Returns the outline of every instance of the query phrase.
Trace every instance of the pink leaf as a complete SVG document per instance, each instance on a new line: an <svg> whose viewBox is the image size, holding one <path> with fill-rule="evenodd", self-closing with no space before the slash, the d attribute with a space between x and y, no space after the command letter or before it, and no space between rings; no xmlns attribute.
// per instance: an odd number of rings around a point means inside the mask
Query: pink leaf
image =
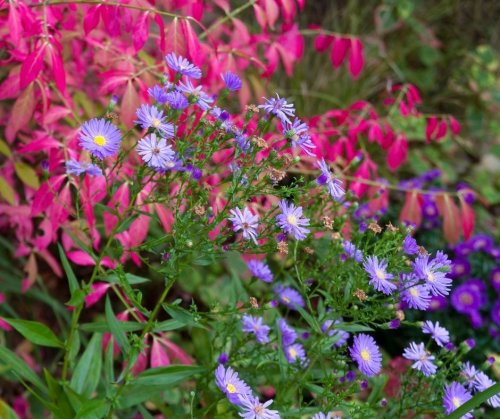
<svg viewBox="0 0 500 419"><path fill-rule="evenodd" d="M437 130L436 136L436 140L439 140L446 136L448 126L445 120L441 120L439 123Z"/></svg>
<svg viewBox="0 0 500 419"><path fill-rule="evenodd" d="M142 49L148 38L149 34L149 20L150 16L148 12L142 13L135 23L132 34L134 48L136 52Z"/></svg>
<svg viewBox="0 0 500 419"><path fill-rule="evenodd" d="M25 89L38 75L42 69L43 65L43 61L48 43L43 43L39 48L34 50L23 62L21 66L20 75L20 88Z"/></svg>
<svg viewBox="0 0 500 419"><path fill-rule="evenodd" d="M0 86L0 100L8 99L12 99L18 97L20 92L19 81L19 74L15 73L6 78Z"/></svg>
<svg viewBox="0 0 500 419"><path fill-rule="evenodd" d="M405 203L402 210L400 216L400 220L407 223L411 224L417 227L420 226L422 220L421 205L421 198L419 194L415 191L410 191L406 193Z"/></svg>
<svg viewBox="0 0 500 419"><path fill-rule="evenodd" d="M100 6L102 5L98 5L89 8L84 18L84 30L86 35L90 32L96 27L99 22L100 12Z"/></svg>
<svg viewBox="0 0 500 419"><path fill-rule="evenodd" d="M326 35L320 34L314 38L314 47L317 52L325 52L332 44L334 40L334 38L330 35Z"/></svg>
<svg viewBox="0 0 500 419"><path fill-rule="evenodd" d="M11 331L12 329L12 327L4 320L0 317L0 328L6 331Z"/></svg>
<svg viewBox="0 0 500 419"><path fill-rule="evenodd" d="M7 24L8 30L9 35L11 40L14 45L18 45L21 39L22 29L22 25L18 10L15 3L9 2L9 12Z"/></svg>
<svg viewBox="0 0 500 419"><path fill-rule="evenodd" d="M457 243L460 237L460 230L461 219L460 212L458 208L453 200L449 195L445 194L439 194L436 198L436 202L440 213L443 217L443 230L444 236L449 243L453 244Z"/></svg>
<svg viewBox="0 0 500 419"><path fill-rule="evenodd" d="M264 6L268 24L271 29L274 29L275 25L276 22L279 16L279 10L278 6L275 1L276 0L264 0Z"/></svg>
<svg viewBox="0 0 500 419"><path fill-rule="evenodd" d="M165 30L165 26L161 15L155 13L154 20L158 26L158 30L160 37L160 49L163 55L166 51L166 45Z"/></svg>
<svg viewBox="0 0 500 419"><path fill-rule="evenodd" d="M460 195L461 215L463 235L465 240L468 240L471 236L473 232L475 223L475 214L473 208L469 205L467 203L462 195Z"/></svg>
<svg viewBox="0 0 500 419"><path fill-rule="evenodd" d="M85 266L94 266L95 262L93 258L87 253L83 251L78 250L76 251L72 251L67 253L67 256L69 260L78 265Z"/></svg>
<svg viewBox="0 0 500 419"><path fill-rule="evenodd" d="M40 214L46 210L50 206L54 199L55 194L57 194L66 176L64 175L59 175L51 178L46 182L42 184L35 194L33 198L31 209L31 215L36 216Z"/></svg>
<svg viewBox="0 0 500 419"><path fill-rule="evenodd" d="M350 40L350 45L349 66L349 70L354 80L358 78L363 68L364 64L363 45L359 39L355 38Z"/></svg>
<svg viewBox="0 0 500 419"><path fill-rule="evenodd" d="M342 38L338 37L333 37L333 44L330 56L331 61L334 68L339 68L346 56L347 52L351 46L349 39Z"/></svg>
<svg viewBox="0 0 500 419"><path fill-rule="evenodd" d="M186 55L193 63L200 66L203 60L202 49L198 37L196 33L193 29L190 22L184 18L181 23L182 34L184 38L186 47Z"/></svg>
<svg viewBox="0 0 500 419"><path fill-rule="evenodd" d="M9 142L13 141L18 130L26 128L34 112L36 103L33 91L33 84L30 84L21 94L17 99L12 108L10 113L10 117L6 127L5 134L6 138Z"/></svg>
<svg viewBox="0 0 500 419"><path fill-rule="evenodd" d="M91 292L85 297L85 307L87 308L95 304L106 294L107 290L111 287L110 283L101 282L97 282L93 284L92 283L91 289L92 288Z"/></svg>
<svg viewBox="0 0 500 419"><path fill-rule="evenodd" d="M181 364L189 365L193 364L193 361L191 357L182 349L178 346L167 339L163 339L162 341L171 357L172 358L179 360Z"/></svg>
<svg viewBox="0 0 500 419"><path fill-rule="evenodd" d="M123 123L127 128L131 128L134 124L135 116L136 111L140 104L140 99L135 88L134 88L132 80L129 80L122 100L121 107L121 119Z"/></svg>
<svg viewBox="0 0 500 419"><path fill-rule="evenodd" d="M170 360L165 350L161 344L157 339L153 339L153 343L151 348L150 359L150 363L152 368L160 367L163 366L170 365Z"/></svg>
<svg viewBox="0 0 500 419"><path fill-rule="evenodd" d="M391 171L396 170L400 165L406 161L408 153L408 141L403 135L399 135L396 140L391 146L388 151L387 160L388 166Z"/></svg>
<svg viewBox="0 0 500 419"><path fill-rule="evenodd" d="M55 82L56 85L60 92L64 93L66 85L66 76L63 64L63 60L60 51L56 50L56 49L53 45L49 45L48 51L51 57L51 66Z"/></svg>
<svg viewBox="0 0 500 419"><path fill-rule="evenodd" d="M436 116L432 116L427 120L425 136L426 134L426 142L429 144L434 137L434 134L436 130L438 124L438 120Z"/></svg>
<svg viewBox="0 0 500 419"><path fill-rule="evenodd" d="M460 133L461 129L460 123L452 116L449 116L449 123L451 131L454 135L458 135Z"/></svg>

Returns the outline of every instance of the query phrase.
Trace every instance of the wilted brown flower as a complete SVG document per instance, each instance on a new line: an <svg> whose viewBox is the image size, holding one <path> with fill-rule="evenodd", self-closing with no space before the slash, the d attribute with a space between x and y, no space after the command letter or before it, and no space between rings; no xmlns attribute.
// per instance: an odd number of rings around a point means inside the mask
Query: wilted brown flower
<svg viewBox="0 0 500 419"><path fill-rule="evenodd" d="M360 289L356 289L353 295L361 301L366 301L368 297L367 298L366 292Z"/></svg>

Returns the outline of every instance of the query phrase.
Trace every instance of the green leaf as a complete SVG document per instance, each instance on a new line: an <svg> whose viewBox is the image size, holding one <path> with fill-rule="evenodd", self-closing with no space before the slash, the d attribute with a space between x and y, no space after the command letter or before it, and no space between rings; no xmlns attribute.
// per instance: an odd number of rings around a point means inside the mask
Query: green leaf
<svg viewBox="0 0 500 419"><path fill-rule="evenodd" d="M500 392L500 382L497 383L483 391L475 394L472 398L465 403L460 406L449 415L448 414L447 419L459 419L469 412L488 400L490 398Z"/></svg>
<svg viewBox="0 0 500 419"><path fill-rule="evenodd" d="M22 162L16 162L15 165L15 171L17 175L21 180L25 184L30 187L34 189L39 189L39 180L37 175L34 169L27 164Z"/></svg>
<svg viewBox="0 0 500 419"><path fill-rule="evenodd" d="M94 391L97 387L100 377L102 365L102 358L101 354L102 350L102 334L96 332L91 339L86 349L76 366L69 386L78 393L88 398Z"/></svg>
<svg viewBox="0 0 500 419"><path fill-rule="evenodd" d="M2 374L6 371L10 371L16 375L21 379L29 382L36 386L40 390L46 393L46 387L42 381L32 370L25 362L14 353L5 347L0 346L0 374Z"/></svg>
<svg viewBox="0 0 500 419"><path fill-rule="evenodd" d="M174 330L184 327L184 323L174 319L170 319L165 321L158 323L154 330L156 332L162 332Z"/></svg>
<svg viewBox="0 0 500 419"><path fill-rule="evenodd" d="M296 305L295 307L297 310L312 329L321 334L321 330L319 325L312 316L301 307Z"/></svg>
<svg viewBox="0 0 500 419"><path fill-rule="evenodd" d="M19 419L19 418L15 412L2 400L0 400L0 418L5 419Z"/></svg>
<svg viewBox="0 0 500 419"><path fill-rule="evenodd" d="M163 307L172 318L173 319L184 325L187 325L195 327L206 328L196 320L191 312L177 305L171 304L163 304Z"/></svg>
<svg viewBox="0 0 500 419"><path fill-rule="evenodd" d="M125 277L128 283L132 285L140 284L148 282L151 280L143 277L128 273L125 273ZM105 280L108 282L113 283L119 283L120 281L119 277L115 274L112 274L107 276Z"/></svg>
<svg viewBox="0 0 500 419"><path fill-rule="evenodd" d="M14 205L15 201L15 193L13 189L4 177L0 176L0 196L4 198L9 204Z"/></svg>
<svg viewBox="0 0 500 419"><path fill-rule="evenodd" d="M342 323L334 325L334 328L349 332L357 332L372 331L375 330L368 326L357 324L351 324Z"/></svg>
<svg viewBox="0 0 500 419"><path fill-rule="evenodd" d="M120 322L116 318L112 309L110 301L109 296L107 296L105 306L105 314L107 323L112 334L125 355L129 353L130 349L130 345L127 338L124 330Z"/></svg>
<svg viewBox="0 0 500 419"><path fill-rule="evenodd" d="M44 369L44 373L45 379L47 383L49 391L49 397L50 403L46 404L46 407L53 413L53 417L57 419L65 419L69 417L74 417L75 412L63 388L59 383L50 373L47 369Z"/></svg>
<svg viewBox="0 0 500 419"><path fill-rule="evenodd" d="M31 342L37 345L50 347L63 348L63 344L47 326L41 323L33 321L3 318L5 321Z"/></svg>
<svg viewBox="0 0 500 419"><path fill-rule="evenodd" d="M11 157L12 153L8 145L5 141L0 139L0 153L6 156L7 157Z"/></svg>
<svg viewBox="0 0 500 419"><path fill-rule="evenodd" d="M181 382L194 376L194 375L206 373L206 369L202 367L194 365L177 365L150 369L140 374L129 384L124 387L122 394L119 400L120 407L125 408L130 407L151 399L162 392L174 386L176 386Z"/></svg>
<svg viewBox="0 0 500 419"><path fill-rule="evenodd" d="M108 323L103 321L94 321L96 322L82 324L80 327L81 330L87 332L98 332L100 333L111 332L111 330ZM142 330L144 328L144 324L136 322L128 321L121 321L119 322L121 329L125 332L129 332Z"/></svg>
<svg viewBox="0 0 500 419"><path fill-rule="evenodd" d="M60 244L58 244L58 247L59 253L63 268L66 274L68 280L70 292L71 292L71 296L73 297L74 292L79 289L80 289L80 287L75 275L67 258L64 250Z"/></svg>
<svg viewBox="0 0 500 419"><path fill-rule="evenodd" d="M109 402L104 399L96 399L92 400L89 400L82 404L81 409L77 413L74 419L99 419L104 417L107 413L109 409Z"/></svg>

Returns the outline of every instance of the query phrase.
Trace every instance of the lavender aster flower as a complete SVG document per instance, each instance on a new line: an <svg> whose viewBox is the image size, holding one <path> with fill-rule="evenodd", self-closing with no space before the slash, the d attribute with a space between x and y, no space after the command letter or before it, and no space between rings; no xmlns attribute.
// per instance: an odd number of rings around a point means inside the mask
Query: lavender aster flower
<svg viewBox="0 0 500 419"><path fill-rule="evenodd" d="M266 114L272 114L278 117L282 123L286 122L291 123L289 116L294 117L295 113L294 105L288 103L284 98L280 98L278 94L276 94L276 98L269 98L271 99L264 98L266 102L262 105L257 106L264 110Z"/></svg>
<svg viewBox="0 0 500 419"><path fill-rule="evenodd" d="M309 219L303 217L303 211L302 207L296 207L293 203L287 204L286 200L281 200L279 204L282 213L277 216L276 219L278 226L286 233L293 236L297 240L301 240L305 239L310 230L304 227L309 225Z"/></svg>
<svg viewBox="0 0 500 419"><path fill-rule="evenodd" d="M413 263L413 272L417 278L425 280L432 294L437 295L445 296L449 294L449 289L451 286L452 281L446 275L446 273L439 270L449 266L442 255L439 251L434 260L429 261L429 255L419 255Z"/></svg>
<svg viewBox="0 0 500 419"><path fill-rule="evenodd" d="M500 291L500 266L495 268L491 271L490 277L491 283L493 287L497 292Z"/></svg>
<svg viewBox="0 0 500 419"><path fill-rule="evenodd" d="M202 85L195 87L193 86L190 80L186 80L185 82L180 82L178 87L180 91L189 95L200 108L205 111L209 109L214 100L204 92L202 90Z"/></svg>
<svg viewBox="0 0 500 419"><path fill-rule="evenodd" d="M172 91L172 92L167 93L165 101L172 109L177 110L182 110L188 107L189 103L186 97L180 92L176 91Z"/></svg>
<svg viewBox="0 0 500 419"><path fill-rule="evenodd" d="M492 380L483 372L480 371L475 375L474 386L477 392L481 392L496 384L493 380ZM488 399L487 403L494 408L500 407L500 393L497 394Z"/></svg>
<svg viewBox="0 0 500 419"><path fill-rule="evenodd" d="M287 361L291 364L295 364L298 360L303 367L307 363L307 359L305 351L303 346L299 343L295 343L290 345L283 348Z"/></svg>
<svg viewBox="0 0 500 419"><path fill-rule="evenodd" d="M306 123L302 123L298 118L295 118L293 123L284 122L284 126L283 133L285 137L291 140L291 144L293 148L300 147L304 152L310 156L314 156L313 149L316 148L315 144L311 141L310 137L307 133L309 127Z"/></svg>
<svg viewBox="0 0 500 419"><path fill-rule="evenodd" d="M416 344L415 342L411 342L409 347L404 350L403 357L407 359L415 361L411 367L420 371L426 376L430 376L436 373L437 368L432 361L436 358L428 352L427 352L423 343Z"/></svg>
<svg viewBox="0 0 500 419"><path fill-rule="evenodd" d="M418 250L418 245L415 239L409 235L407 235L404 240L403 243L403 251L408 255L413 255L418 253L419 249Z"/></svg>
<svg viewBox="0 0 500 419"><path fill-rule="evenodd" d="M474 388L474 383L478 370L475 368L476 367L468 362L465 362L462 366L460 375L465 379L465 385L468 389L472 391Z"/></svg>
<svg viewBox="0 0 500 419"><path fill-rule="evenodd" d="M267 325L263 324L263 317L255 317L248 315L244 315L242 319L242 331L246 333L252 333L255 335L257 342L263 344L269 342L269 336L268 336L270 329Z"/></svg>
<svg viewBox="0 0 500 419"><path fill-rule="evenodd" d="M175 130L174 129L174 125L165 121L166 117L164 116L163 111L159 110L154 106L147 105L143 104L137 109L136 114L139 119L135 122L138 124L144 129L152 128L158 131L161 136L166 138L170 138L174 137Z"/></svg>
<svg viewBox="0 0 500 419"><path fill-rule="evenodd" d="M279 411L275 410L268 409L267 407L271 405L273 401L272 399L264 403L260 403L259 399L250 394L246 394L242 395L239 395L239 404L243 412L238 414L245 419L280 419Z"/></svg>
<svg viewBox="0 0 500 419"><path fill-rule="evenodd" d="M191 63L185 58L181 56L177 56L176 54L172 52L165 57L166 62L168 66L173 70L183 75L196 79L200 79L202 75L201 70L196 66Z"/></svg>
<svg viewBox="0 0 500 419"><path fill-rule="evenodd" d="M360 371L367 376L374 376L380 372L382 365L382 357L379 349L375 341L371 336L364 334L359 334L354 337L353 346L349 348L351 357L357 362Z"/></svg>
<svg viewBox="0 0 500 419"><path fill-rule="evenodd" d="M438 321L434 324L430 321L425 321L422 329L423 333L427 334L431 334L432 337L438 346L443 347L450 341L449 334L448 330L440 326Z"/></svg>
<svg viewBox="0 0 500 419"><path fill-rule="evenodd" d="M154 85L153 87L148 89L148 94L156 101L161 104L164 104L167 100L168 95L164 88L158 85Z"/></svg>
<svg viewBox="0 0 500 419"><path fill-rule="evenodd" d="M251 260L247 262L247 266L254 277L255 277L265 282L269 283L273 281L273 275L268 265L263 262L259 260Z"/></svg>
<svg viewBox="0 0 500 419"><path fill-rule="evenodd" d="M429 289L426 284L419 284L417 279L412 275L407 275L405 274L401 276L402 282L402 288L401 297L402 301L406 303L410 308L426 311L429 307L431 302L431 298L430 294Z"/></svg>
<svg viewBox="0 0 500 419"><path fill-rule="evenodd" d="M257 245L257 237L258 219L259 219L258 215L253 215L249 209L245 207L242 212L238 207L229 211L233 217L229 217L229 219L233 224L233 231L237 232L241 230L244 239L248 240L252 239Z"/></svg>
<svg viewBox="0 0 500 419"><path fill-rule="evenodd" d="M324 333L326 333L331 337L336 337L339 339L333 344L337 347L341 347L346 343L350 336L348 332L339 329L335 329L334 325L341 323L341 320L335 320L335 322L329 319L322 324L321 329Z"/></svg>
<svg viewBox="0 0 500 419"><path fill-rule="evenodd" d="M479 309L481 304L481 297L477 289L466 284L463 284L454 289L451 295L451 303L456 310L461 313L468 314Z"/></svg>
<svg viewBox="0 0 500 419"><path fill-rule="evenodd" d="M363 267L370 277L370 281L369 282L376 290L388 295L392 294L395 289L397 288L396 285L389 281L389 280L393 278L394 276L386 271L387 265L387 261L384 259L379 260L377 256L368 256L365 261Z"/></svg>
<svg viewBox="0 0 500 419"><path fill-rule="evenodd" d="M363 255L361 251L351 242L347 240L344 240L342 244L344 252L348 257L353 259L357 262L362 262L363 260Z"/></svg>
<svg viewBox="0 0 500 419"><path fill-rule="evenodd" d="M167 144L165 139L157 137L153 132L151 134L141 139L138 143L136 148L138 153L148 166L155 169L166 169L168 164L172 162L175 156L175 154L171 146Z"/></svg>
<svg viewBox="0 0 500 419"><path fill-rule="evenodd" d="M295 310L297 306L304 307L305 305L304 301L301 295L297 291L292 288L286 287L281 286L283 285L278 285L274 287L274 290L277 295L280 302L289 308Z"/></svg>
<svg viewBox="0 0 500 419"><path fill-rule="evenodd" d="M329 167L323 158L317 162L322 174L317 178L317 183L321 185L326 184L329 192L333 199L339 202L343 200L345 193L343 188L343 184L341 180L334 177Z"/></svg>
<svg viewBox="0 0 500 419"><path fill-rule="evenodd" d="M459 382L453 382L449 385L445 385L444 390L443 404L446 414L450 414L459 407L473 397ZM460 418L464 419L469 419L473 417L470 413L467 413Z"/></svg>
<svg viewBox="0 0 500 419"><path fill-rule="evenodd" d="M285 347L289 346L293 344L297 338L297 335L294 329L289 326L284 319L279 319L278 321L278 325L281 336L281 340L284 347Z"/></svg>
<svg viewBox="0 0 500 419"><path fill-rule="evenodd" d="M240 149L244 152L246 152L251 148L251 144L249 139L247 135L242 132L237 132L236 134L235 132L235 137L236 143Z"/></svg>
<svg viewBox="0 0 500 419"><path fill-rule="evenodd" d="M120 147L122 137L119 129L110 122L103 119L97 119L95 118L82 124L79 140L79 145L97 158L102 159L113 155L117 153Z"/></svg>
<svg viewBox="0 0 500 419"><path fill-rule="evenodd" d="M215 371L215 377L216 383L219 388L228 398L231 403L235 404L239 404L239 394L251 394L252 390L250 388L244 381L239 378L238 373L234 371L231 367L225 368L221 363Z"/></svg>
<svg viewBox="0 0 500 419"><path fill-rule="evenodd" d="M242 86L242 82L240 78L234 73L233 73L229 71L221 75L221 77L225 84L227 89L234 92L235 91L239 90Z"/></svg>
<svg viewBox="0 0 500 419"><path fill-rule="evenodd" d="M66 168L66 173L69 175L74 175L78 176L82 174L86 173L91 176L102 176L102 170L97 166L91 163L83 163L79 162L74 159L71 159L65 162Z"/></svg>

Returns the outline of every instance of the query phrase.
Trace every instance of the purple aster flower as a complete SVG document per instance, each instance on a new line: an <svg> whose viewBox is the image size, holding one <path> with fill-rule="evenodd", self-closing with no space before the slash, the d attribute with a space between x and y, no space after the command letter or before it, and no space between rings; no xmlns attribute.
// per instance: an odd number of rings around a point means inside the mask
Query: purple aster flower
<svg viewBox="0 0 500 419"><path fill-rule="evenodd" d="M422 329L423 333L427 334L431 334L432 337L438 346L443 347L448 343L450 339L448 330L440 326L438 321L434 324L430 321L425 321Z"/></svg>
<svg viewBox="0 0 500 419"><path fill-rule="evenodd" d="M439 212L437 206L435 202L428 198L424 198L424 200L422 206L422 213L423 217L429 220L433 220L439 216Z"/></svg>
<svg viewBox="0 0 500 419"><path fill-rule="evenodd" d="M402 287L401 298L410 308L415 309L422 310L426 310L430 307L431 299L429 288L424 284L419 284L417 279L411 274L409 275L402 275Z"/></svg>
<svg viewBox="0 0 500 419"><path fill-rule="evenodd" d="M156 101L161 104L163 104L167 101L168 95L164 88L158 85L154 85L153 87L148 89L148 94Z"/></svg>
<svg viewBox="0 0 500 419"><path fill-rule="evenodd" d="M185 82L180 82L178 87L180 91L185 93L189 95L201 109L205 111L209 109L214 100L204 92L202 90L202 85L195 87L193 86L190 80L186 80Z"/></svg>
<svg viewBox="0 0 500 419"><path fill-rule="evenodd" d="M298 360L303 367L307 363L307 359L305 351L303 346L298 343L294 343L294 344L284 347L283 348L287 361L291 364L295 364Z"/></svg>
<svg viewBox="0 0 500 419"><path fill-rule="evenodd" d="M273 275L270 269L267 264L259 260L253 260L247 261L247 266L253 276L265 282L269 283L273 281Z"/></svg>
<svg viewBox="0 0 500 419"><path fill-rule="evenodd" d="M95 118L82 124L79 140L79 145L97 158L102 159L116 154L119 150L122 138L120 130L110 122L103 119L97 119Z"/></svg>
<svg viewBox="0 0 500 419"><path fill-rule="evenodd" d="M286 122L291 123L290 119L287 117L295 117L295 112L294 105L288 103L284 98L280 98L278 94L276 94L276 98L269 98L271 99L264 98L266 102L262 105L257 106L264 110L266 114L272 114L278 117L282 123Z"/></svg>
<svg viewBox="0 0 500 419"><path fill-rule="evenodd" d="M248 240L252 239L257 245L257 237L258 219L259 219L258 215L253 215L251 211L246 207L245 207L242 212L238 207L229 211L232 216L228 218L233 224L233 231L237 232L241 230L244 239Z"/></svg>
<svg viewBox="0 0 500 419"><path fill-rule="evenodd" d="M242 132L238 132L240 133L235 133L235 137L236 143L240 149L244 152L246 152L251 148L251 144L249 139L247 135Z"/></svg>
<svg viewBox="0 0 500 419"><path fill-rule="evenodd" d="M453 382L449 385L445 385L444 390L443 404L446 415L451 413L463 404L472 398L471 393L466 390L459 382ZM469 419L473 417L470 413L467 413L460 418L464 419Z"/></svg>
<svg viewBox="0 0 500 419"><path fill-rule="evenodd" d="M496 291L500 291L500 267L496 267L491 271L490 276L491 283L493 287Z"/></svg>
<svg viewBox="0 0 500 419"><path fill-rule="evenodd" d="M403 357L410 360L415 361L412 365L412 368L416 369L422 372L425 376L429 376L434 375L437 369L436 365L434 365L432 361L436 358L428 352L427 352L423 343L416 344L415 342L411 342L409 347L405 349L403 353Z"/></svg>
<svg viewBox="0 0 500 419"><path fill-rule="evenodd" d="M307 154L310 156L314 156L314 152L310 151L317 147L312 142L307 132L309 128L307 124L302 122L296 117L292 123L288 122L284 122L283 135L287 138L291 140L292 147L295 148L298 146Z"/></svg>
<svg viewBox="0 0 500 419"><path fill-rule="evenodd" d="M359 334L354 337L353 346L349 348L352 359L357 362L359 370L366 376L374 376L380 372L382 365L382 357L379 348L374 340L371 336L364 334Z"/></svg>
<svg viewBox="0 0 500 419"><path fill-rule="evenodd" d="M324 333L326 333L331 337L336 337L338 338L334 344L336 347L340 347L344 345L350 337L349 333L343 330L335 329L334 325L342 323L340 319L335 320L335 322L329 319L322 324L321 329Z"/></svg>
<svg viewBox="0 0 500 419"><path fill-rule="evenodd" d="M462 366L460 374L465 380L465 385L468 389L472 391L474 388L474 382L478 371L475 367L475 366L468 362L465 362Z"/></svg>
<svg viewBox="0 0 500 419"><path fill-rule="evenodd" d="M474 387L477 392L481 392L496 384L493 380L492 380L483 372L479 371L475 377L474 383ZM494 408L500 407L500 393L497 394L488 399L487 403Z"/></svg>
<svg viewBox="0 0 500 419"><path fill-rule="evenodd" d="M476 311L480 308L481 302L481 297L477 289L470 286L466 284L462 284L453 290L451 297L451 303L456 310L461 313L467 314Z"/></svg>
<svg viewBox="0 0 500 419"><path fill-rule="evenodd" d="M222 352L218 358L218 363L223 364L227 363L229 359L229 357L227 353L223 352L223 354Z"/></svg>
<svg viewBox="0 0 500 419"><path fill-rule="evenodd" d="M259 398L254 396L250 394L246 394L242 395L239 395L239 405L244 412L238 414L245 419L280 419L279 411L275 410L268 409L267 407L272 404L273 400L271 399L264 403L260 403Z"/></svg>
<svg viewBox="0 0 500 419"><path fill-rule="evenodd" d="M66 170L67 175L74 175L78 176L82 174L86 173L91 176L102 176L102 170L97 166L91 163L85 163L79 162L74 159L71 159L65 162Z"/></svg>
<svg viewBox="0 0 500 419"><path fill-rule="evenodd" d="M166 118L161 110L153 106L143 104L137 109L136 113L138 120L134 122L140 125L143 129L147 129L152 128L158 131L161 136L166 138L170 138L174 137L175 132L173 124L166 122Z"/></svg>
<svg viewBox="0 0 500 419"><path fill-rule="evenodd" d="M395 284L389 281L389 280L393 278L394 276L386 271L387 265L387 261L383 258L379 261L378 256L368 256L365 261L363 265L365 270L371 278L369 282L376 290L388 295L392 294L395 289L397 288Z"/></svg>
<svg viewBox="0 0 500 419"><path fill-rule="evenodd" d="M487 296L487 291L485 283L480 279L475 278L471 278L466 281L462 284L470 286L472 288L476 289L480 296L480 302L481 306L485 305L488 301Z"/></svg>
<svg viewBox="0 0 500 419"><path fill-rule="evenodd" d="M217 118L217 119L220 123L221 128L222 128L227 132L233 132L233 128L235 131L233 124L230 120L231 115L225 110L222 109L217 106L213 106L209 111L210 115L211 115Z"/></svg>
<svg viewBox="0 0 500 419"><path fill-rule="evenodd" d="M305 239L310 230L304 227L309 225L309 219L303 217L303 211L302 207L296 207L293 203L287 204L286 200L282 200L278 203L282 213L277 216L276 219L278 226L286 233L293 236L297 240L301 240Z"/></svg>
<svg viewBox="0 0 500 419"><path fill-rule="evenodd" d="M473 311L467 314L467 315L471 324L474 329L478 329L482 327L484 323L483 319L479 311Z"/></svg>
<svg viewBox="0 0 500 419"><path fill-rule="evenodd" d="M311 419L330 419L331 417L329 413L325 414L326 413L318 412L320 413L316 413Z"/></svg>
<svg viewBox="0 0 500 419"><path fill-rule="evenodd" d="M492 237L488 235L484 234L480 235L476 235L470 239L468 241L469 245L471 246L474 251L480 251L489 252L493 246L494 245Z"/></svg>
<svg viewBox="0 0 500 419"><path fill-rule="evenodd" d="M251 394L252 392L251 388L242 380L239 378L238 373L234 371L231 367L227 367L227 370L221 363L217 368L215 372L215 377L216 383L220 390L226 395L230 402L234 404L238 404L240 399L237 397L241 394Z"/></svg>
<svg viewBox="0 0 500 419"><path fill-rule="evenodd" d="M185 58L181 56L177 56L176 54L172 52L165 57L166 62L169 67L176 72L186 76L191 77L195 79L200 79L202 75L201 71L198 67L194 65Z"/></svg>
<svg viewBox="0 0 500 419"><path fill-rule="evenodd" d="M500 247L493 247L489 252L489 253L496 261L500 260Z"/></svg>
<svg viewBox="0 0 500 419"><path fill-rule="evenodd" d="M172 109L177 110L182 110L188 107L189 103L186 97L180 92L176 91L173 91L166 94L166 102Z"/></svg>
<svg viewBox="0 0 500 419"><path fill-rule="evenodd" d="M403 243L403 251L408 255L412 255L417 254L419 250L418 245L415 239L409 235L407 235L404 240Z"/></svg>
<svg viewBox="0 0 500 419"><path fill-rule="evenodd" d="M343 184L341 180L334 177L330 170L328 165L323 158L317 163L321 171L321 175L317 179L318 184L322 185L326 184L329 192L333 199L339 202L343 200L345 193L343 188Z"/></svg>
<svg viewBox="0 0 500 419"><path fill-rule="evenodd" d="M432 169L425 172L420 175L420 179L421 179L426 182L430 182L440 177L441 175L441 170L439 169Z"/></svg>
<svg viewBox="0 0 500 419"><path fill-rule="evenodd" d="M429 255L419 255L413 263L413 272L417 278L425 280L432 294L437 295L445 296L449 294L449 289L451 286L452 280L447 277L445 272L441 270L448 267L447 259L444 258L442 253L439 252L433 260L429 261Z"/></svg>
<svg viewBox="0 0 500 419"><path fill-rule="evenodd" d="M291 309L296 310L296 306L303 307L306 306L302 297L295 289L287 287L283 287L282 285L278 285L274 287L274 291L277 295L280 302L284 305Z"/></svg>
<svg viewBox="0 0 500 419"><path fill-rule="evenodd" d="M429 306L429 311L437 311L444 310L448 305L448 301L445 297L441 296L436 296L432 295L431 298Z"/></svg>
<svg viewBox="0 0 500 419"><path fill-rule="evenodd" d="M167 144L165 139L157 137L153 132L151 134L141 139L138 143L136 148L139 155L148 166L155 169L165 169L168 163L172 162L175 156L175 153L170 145Z"/></svg>
<svg viewBox="0 0 500 419"><path fill-rule="evenodd" d="M344 240L342 244L343 249L345 253L348 257L353 259L357 262L362 262L363 260L363 255L361 251L351 242L347 240Z"/></svg>
<svg viewBox="0 0 500 419"><path fill-rule="evenodd" d="M491 310L491 317L494 322L498 325L500 325L500 299L497 299L497 300L492 309Z"/></svg>
<svg viewBox="0 0 500 419"><path fill-rule="evenodd" d="M455 258L452 262L450 275L454 278L456 278L470 274L471 266L467 259L459 258Z"/></svg>
<svg viewBox="0 0 500 419"><path fill-rule="evenodd" d="M225 84L227 89L234 92L235 91L239 90L242 86L242 82L240 78L234 73L233 73L229 71L221 75L221 77Z"/></svg>
<svg viewBox="0 0 500 419"><path fill-rule="evenodd" d="M469 242L464 242L455 246L454 251L456 256L461 257L466 257L473 252L473 250Z"/></svg>
<svg viewBox="0 0 500 419"><path fill-rule="evenodd" d="M252 333L255 335L257 342L263 344L269 342L269 336L268 336L270 329L267 325L263 324L263 317L255 317L248 315L244 315L242 319L242 331L246 333Z"/></svg>
<svg viewBox="0 0 500 419"><path fill-rule="evenodd" d="M291 145L294 149L298 147L303 151L309 156L313 157L316 155L315 154L312 150L316 148L316 146L312 141L310 136L308 135L303 135L299 137L296 141L294 140L291 141Z"/></svg>
<svg viewBox="0 0 500 419"><path fill-rule="evenodd" d="M278 321L278 325L281 336L281 340L284 347L285 347L289 346L293 344L297 338L297 335L294 329L289 326L284 319L279 319Z"/></svg>

